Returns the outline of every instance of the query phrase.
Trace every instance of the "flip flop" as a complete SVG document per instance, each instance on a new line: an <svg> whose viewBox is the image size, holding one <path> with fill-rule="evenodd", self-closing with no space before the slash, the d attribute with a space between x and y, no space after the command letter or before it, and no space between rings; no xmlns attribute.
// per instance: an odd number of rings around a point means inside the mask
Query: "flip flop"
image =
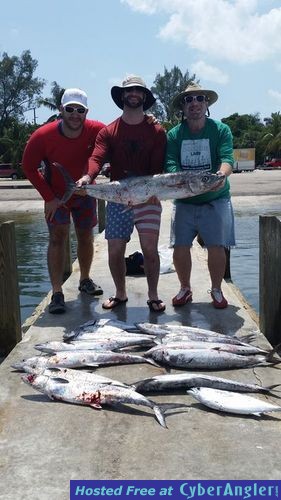
<svg viewBox="0 0 281 500"><path fill-rule="evenodd" d="M153 312L160 313L165 311L166 307L162 300L160 299L158 300L149 300L148 299L147 304L151 312ZM160 308L158 308L159 305L162 304L164 305ZM157 307L156 309L154 306L158 306Z"/></svg>
<svg viewBox="0 0 281 500"><path fill-rule="evenodd" d="M108 301L113 304L109 305L107 305L104 303L102 304L102 308L107 309L112 309L116 307L121 304L126 303L128 300L128 298L124 299L125 300L120 299L117 297L109 297Z"/></svg>

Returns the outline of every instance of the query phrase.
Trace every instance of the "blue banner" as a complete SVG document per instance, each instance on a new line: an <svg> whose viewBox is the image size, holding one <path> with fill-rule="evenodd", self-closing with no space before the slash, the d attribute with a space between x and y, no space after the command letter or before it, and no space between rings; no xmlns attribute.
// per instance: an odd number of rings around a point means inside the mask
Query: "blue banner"
<svg viewBox="0 0 281 500"><path fill-rule="evenodd" d="M166 497L179 500L195 500L229 499L227 498L244 500L249 499L273 499L280 498L281 492L281 481L268 481L264 480L253 481L243 480L239 481L235 480L207 480L198 481L178 480L147 480L126 480L122 481L118 480L87 480L83 481L75 480L70 480L70 500L76 500L80 498L99 498L136 499L145 498L162 499Z"/></svg>

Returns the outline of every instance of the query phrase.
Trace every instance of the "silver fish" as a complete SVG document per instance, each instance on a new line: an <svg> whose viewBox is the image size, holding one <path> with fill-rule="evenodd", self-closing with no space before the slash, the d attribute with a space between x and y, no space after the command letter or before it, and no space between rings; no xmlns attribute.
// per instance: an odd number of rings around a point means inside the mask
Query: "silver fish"
<svg viewBox="0 0 281 500"><path fill-rule="evenodd" d="M281 406L275 405L244 394L238 394L237 392L233 392L203 387L193 388L188 390L187 393L192 395L196 400L210 408L223 412L259 416L264 413L268 413L277 411L281 411Z"/></svg>
<svg viewBox="0 0 281 500"><path fill-rule="evenodd" d="M213 349L200 349L170 348L169 345L153 347L143 355L146 357L151 357L156 361L172 367L190 369L202 369L211 370L230 369L262 365L266 365L268 360L268 356L260 355L241 355Z"/></svg>
<svg viewBox="0 0 281 500"><path fill-rule="evenodd" d="M140 336L139 339L136 335L132 337L118 337L118 336L110 338L94 338L91 340L84 340L69 342L63 342L53 341L37 344L33 347L42 352L50 353L54 353L62 351L79 351L83 350L108 351L112 351L120 349L126 347L145 347L154 345L153 339L149 338L149 336Z"/></svg>
<svg viewBox="0 0 281 500"><path fill-rule="evenodd" d="M255 346L246 344L242 345L222 343L213 341L198 341L186 340L182 338L177 339L173 338L166 339L165 337L164 342L169 348L190 349L213 349L221 351L229 352L242 355L257 354L269 354L269 352Z"/></svg>
<svg viewBox="0 0 281 500"><path fill-rule="evenodd" d="M100 319L101 320L86 322L70 332L66 332L63 336L63 340L69 340L73 339L77 340L81 338L87 339L91 338L96 335L102 335L123 334L128 333L128 329L123 328L126 324L122 322L113 321ZM132 332L138 331L135 325L128 325L129 331L132 335Z"/></svg>
<svg viewBox="0 0 281 500"><path fill-rule="evenodd" d="M267 387L263 387L256 384L248 384L237 381L219 377L206 375L201 373L196 374L194 373L178 373L174 374L165 374L156 376L138 381L133 384L137 391L142 393L163 391L168 390L173 390L181 388L204 387L208 387L225 390L240 392L270 393L272 390L281 385L281 384L275 384Z"/></svg>
<svg viewBox="0 0 281 500"><path fill-rule="evenodd" d="M243 336L239 338L235 336L229 336L210 330L194 327L180 325L168 324L158 325L150 323L135 323L141 332L155 336L155 343L169 343L172 339L179 340L184 340L184 339L192 341L227 343L237 345L246 345L247 341L253 340L254 336L252 334Z"/></svg>
<svg viewBox="0 0 281 500"><path fill-rule="evenodd" d="M56 163L56 167L60 170L65 180L67 188L61 202L64 203L71 197L73 193L79 189L83 189L89 195L96 198L127 205L135 205L146 202L150 197L155 196L160 200L176 199L192 197L220 187L225 182L225 176L206 172L197 172L193 173L184 171L173 173L160 174L144 176L131 177L117 181L95 184L86 185L81 188L77 188L76 184L62 166Z"/></svg>
<svg viewBox="0 0 281 500"><path fill-rule="evenodd" d="M47 368L42 371L34 369L29 370L29 373L40 374L45 375L51 377L56 377L63 378L69 381L75 382L80 384L84 384L93 385L93 387L98 384L112 384L116 386L127 387L132 389L136 389L133 384L126 384L118 380L111 379L111 378L100 375L95 372L81 371L81 370L62 368Z"/></svg>
<svg viewBox="0 0 281 500"><path fill-rule="evenodd" d="M161 426L166 427L165 417L160 408L153 402L135 391L131 388L123 387L111 384L101 384L94 388L86 384L82 385L74 382L70 382L62 378L55 378L44 375L26 374L21 376L24 382L30 385L35 389L45 394L51 399L56 399L65 401L71 403L90 406L97 409L101 409L103 405L127 404L134 405L141 405L151 408L154 412L157 419Z"/></svg>
<svg viewBox="0 0 281 500"><path fill-rule="evenodd" d="M50 356L43 356L33 357L13 364L12 367L19 370L24 369L27 364L34 368L50 368L54 367L67 368L75 368L120 364L128 364L149 362L151 364L158 366L154 360L146 358L140 355L125 353L119 353L108 351L86 351L62 351Z"/></svg>

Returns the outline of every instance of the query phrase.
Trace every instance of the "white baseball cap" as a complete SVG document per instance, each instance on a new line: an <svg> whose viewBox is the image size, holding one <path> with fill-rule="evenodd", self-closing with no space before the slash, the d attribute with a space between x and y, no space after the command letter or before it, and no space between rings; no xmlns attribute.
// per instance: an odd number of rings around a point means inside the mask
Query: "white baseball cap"
<svg viewBox="0 0 281 500"><path fill-rule="evenodd" d="M77 104L82 106L87 109L88 109L87 104L87 95L83 90L76 88L69 88L71 89L66 89L61 99L61 104L62 106L66 106L70 104Z"/></svg>

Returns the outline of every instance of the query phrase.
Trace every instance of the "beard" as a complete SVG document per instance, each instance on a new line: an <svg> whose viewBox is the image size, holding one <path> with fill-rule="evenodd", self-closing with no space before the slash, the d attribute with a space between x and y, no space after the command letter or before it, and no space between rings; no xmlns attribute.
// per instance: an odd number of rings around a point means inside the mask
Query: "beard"
<svg viewBox="0 0 281 500"><path fill-rule="evenodd" d="M132 109L135 109L140 107L144 105L145 99L144 97L134 97L132 100L131 96L127 96L123 98L124 105Z"/></svg>

